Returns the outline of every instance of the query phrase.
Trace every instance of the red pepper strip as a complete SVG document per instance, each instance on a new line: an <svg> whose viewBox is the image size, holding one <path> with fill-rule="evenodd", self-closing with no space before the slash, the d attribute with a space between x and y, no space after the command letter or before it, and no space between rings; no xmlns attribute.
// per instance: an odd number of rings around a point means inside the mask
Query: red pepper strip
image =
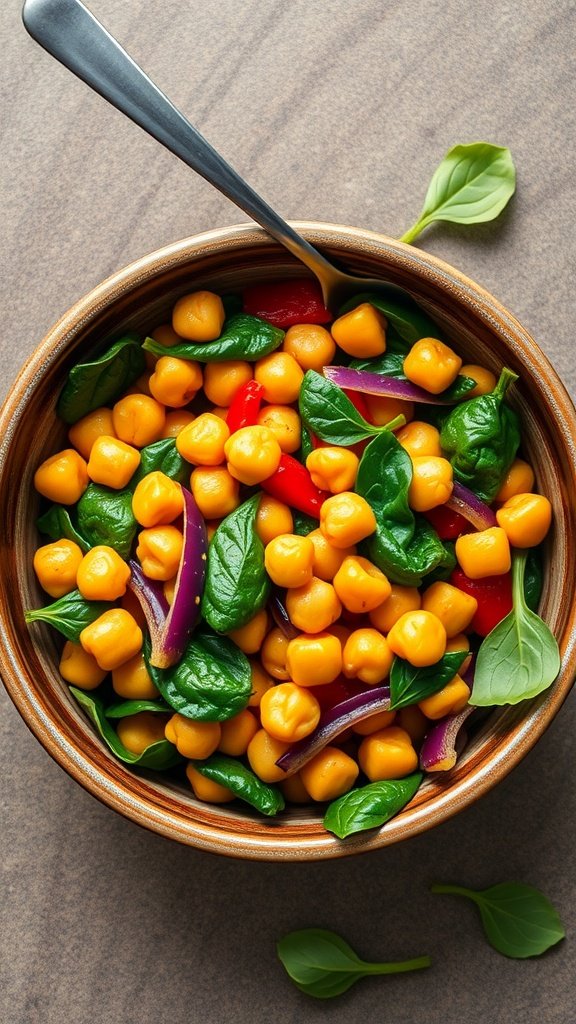
<svg viewBox="0 0 576 1024"><path fill-rule="evenodd" d="M322 710L328 709L358 694L369 690L372 687L357 680L349 680L342 676L337 678L334 682L313 688L314 693Z"/></svg>
<svg viewBox="0 0 576 1024"><path fill-rule="evenodd" d="M300 323L323 324L333 320L333 314L325 307L320 286L317 281L297 279L250 286L243 290L243 312L258 317L277 327L284 328Z"/></svg>
<svg viewBox="0 0 576 1024"><path fill-rule="evenodd" d="M478 607L470 627L479 635L485 637L512 609L512 584L511 573L486 577L476 580L468 578L461 569L457 568L451 573L450 580L451 584L466 593L476 598L478 602Z"/></svg>
<svg viewBox="0 0 576 1024"><path fill-rule="evenodd" d="M470 522L463 516L459 513L450 509L443 505L440 505L424 513L425 518L429 521L436 531L441 540L456 540L461 534L470 532L473 528Z"/></svg>
<svg viewBox="0 0 576 1024"><path fill-rule="evenodd" d="M261 483L263 490L280 501L314 518L318 519L320 515L320 509L324 501L330 494L317 488L313 483L309 471L291 455L282 454L278 468L275 472Z"/></svg>
<svg viewBox="0 0 576 1024"><path fill-rule="evenodd" d="M228 411L226 422L231 434L244 427L256 425L265 388L255 380L250 380L239 387L234 396Z"/></svg>

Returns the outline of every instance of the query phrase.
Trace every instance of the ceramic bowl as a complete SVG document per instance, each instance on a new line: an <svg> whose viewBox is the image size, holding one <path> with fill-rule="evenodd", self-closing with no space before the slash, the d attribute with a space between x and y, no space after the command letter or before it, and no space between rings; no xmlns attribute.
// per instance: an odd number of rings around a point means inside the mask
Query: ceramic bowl
<svg viewBox="0 0 576 1024"><path fill-rule="evenodd" d="M297 226L307 238L356 273L384 277L406 288L442 326L466 361L484 364L497 373L504 363L520 375L511 399L522 417L524 445L536 472L538 487L553 501L554 528L547 542L545 582L541 611L559 640L563 667L553 687L539 698L491 713L473 737L454 771L429 777L409 805L381 829L339 841L325 831L315 810L292 808L272 823L233 805L206 805L195 800L189 791L157 775L131 772L108 752L71 697L59 675L56 643L45 626L27 630L22 610L46 602L37 587L32 569L37 501L32 482L35 466L65 442L65 431L55 415L55 404L68 368L129 328L143 333L162 321L178 296L202 286L226 292L246 283L304 274L302 266L263 232L250 225L215 230L168 246L137 261L108 279L70 309L48 334L23 369L2 411L0 426L0 512L3 570L0 579L0 670L7 689L20 714L51 756L94 796L137 823L180 842L230 856L272 860L302 860L338 857L375 849L419 833L455 814L494 786L526 755L552 720L570 690L575 672L576 614L573 583L576 575L573 510L576 506L576 414L569 397L550 364L526 331L495 299L451 267L417 249L364 230L308 222Z"/></svg>

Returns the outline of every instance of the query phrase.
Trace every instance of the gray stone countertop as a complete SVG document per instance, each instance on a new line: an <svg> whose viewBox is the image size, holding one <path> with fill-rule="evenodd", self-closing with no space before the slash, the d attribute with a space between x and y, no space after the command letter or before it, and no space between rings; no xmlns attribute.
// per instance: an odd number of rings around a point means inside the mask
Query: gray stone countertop
<svg viewBox="0 0 576 1024"><path fill-rule="evenodd" d="M572 696L533 752L498 788L450 822L404 844L363 857L312 864L267 864L228 860L177 845L141 830L91 798L46 755L2 691L0 764L2 897L0 903L0 1020L5 1024L190 1024L393 1021L397 1024L571 1024L576 1019L575 940L576 930L574 741L576 712ZM576 204L574 200L576 15L573 3L437 0L168 0L160 6L137 0L92 0L91 8L210 139L285 217L358 225L398 236L417 218L432 170L453 143L484 139L511 147L518 171L518 193L498 222L473 228L434 226L417 242L491 290L532 333L574 395L576 388L574 289ZM2 120L1 211L2 215L0 371L3 392L51 324L80 296L123 264L172 240L244 219L227 201L44 54L23 32L17 0L0 6ZM561 910L569 938L539 961L509 961L485 945L472 905L429 894L429 883L440 879L478 887L514 878L540 886ZM275 941L288 930L315 925L339 931L367 958L401 958L431 952L435 966L414 976L368 980L331 1004L311 1002L292 986L275 959Z"/></svg>

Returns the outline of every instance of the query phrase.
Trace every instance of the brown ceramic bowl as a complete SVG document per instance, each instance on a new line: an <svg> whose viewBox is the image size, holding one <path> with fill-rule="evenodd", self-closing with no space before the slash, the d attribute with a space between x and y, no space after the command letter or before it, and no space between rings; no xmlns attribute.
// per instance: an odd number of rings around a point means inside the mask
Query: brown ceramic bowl
<svg viewBox="0 0 576 1024"><path fill-rule="evenodd" d="M353 271L386 278L408 289L444 328L466 361L484 364L497 373L504 362L521 376L511 399L522 416L525 446L536 472L539 488L550 497L554 508L554 527L547 544L547 567L541 612L560 641L562 672L551 689L539 698L491 713L472 740L453 772L429 777L409 806L381 829L339 841L325 831L315 810L292 808L273 822L231 805L206 805L195 800L189 791L157 775L129 771L108 752L74 702L58 673L56 643L47 628L36 625L30 632L24 622L23 609L43 603L32 572L37 499L31 482L36 465L65 442L65 432L55 416L55 403L68 368L129 327L144 332L163 320L176 299L193 288L208 287L228 291L247 282L304 274L303 268L263 232L249 225L216 230L174 244L145 257L111 277L74 306L47 335L21 373L2 412L0 427L0 513L3 569L0 579L0 668L5 685L20 714L51 756L93 795L142 826L186 844L232 856L257 859L298 860L336 857L375 849L419 833L458 812L496 784L525 756L552 720L572 686L575 669L576 617L573 581L576 577L573 510L576 505L576 413L562 384L538 347L516 320L485 291L448 266L417 249L367 231L320 224L297 225L308 238Z"/></svg>

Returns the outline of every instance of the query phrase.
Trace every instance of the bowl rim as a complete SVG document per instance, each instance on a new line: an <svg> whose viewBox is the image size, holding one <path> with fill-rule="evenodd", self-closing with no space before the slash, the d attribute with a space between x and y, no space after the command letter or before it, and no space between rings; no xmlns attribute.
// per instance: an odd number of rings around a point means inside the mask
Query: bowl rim
<svg viewBox="0 0 576 1024"><path fill-rule="evenodd" d="M21 653L14 644L0 607L0 674L8 693L25 722L53 759L91 794L127 818L159 834L207 851L256 860L302 860L335 858L376 849L421 833L459 812L489 790L519 763L546 730L570 691L576 671L576 604L573 600L563 635L561 674L552 689L535 702L498 747L496 753L421 806L409 806L378 831L358 834L342 842L329 833L312 834L305 827L297 841L282 839L282 833L272 827L264 834L229 833L208 815L199 823L127 790L116 778L116 773L97 768L52 721L37 694L21 674ZM248 245L285 252L266 232L249 222L214 229L172 242L133 261L97 285L70 307L48 332L22 367L0 411L0 484L3 477L5 461L24 404L46 365L117 296L196 255L244 248ZM518 352L531 354L554 382L554 408L562 427L562 441L569 454L572 474L576 482L576 411L568 393L548 359L518 321L490 293L444 261L407 244L366 229L314 221L294 221L290 224L313 244L329 248L331 244L354 255L364 251L385 255L390 264L425 276L427 282L458 294L459 302L490 324L512 334ZM286 261L300 266L286 251Z"/></svg>

